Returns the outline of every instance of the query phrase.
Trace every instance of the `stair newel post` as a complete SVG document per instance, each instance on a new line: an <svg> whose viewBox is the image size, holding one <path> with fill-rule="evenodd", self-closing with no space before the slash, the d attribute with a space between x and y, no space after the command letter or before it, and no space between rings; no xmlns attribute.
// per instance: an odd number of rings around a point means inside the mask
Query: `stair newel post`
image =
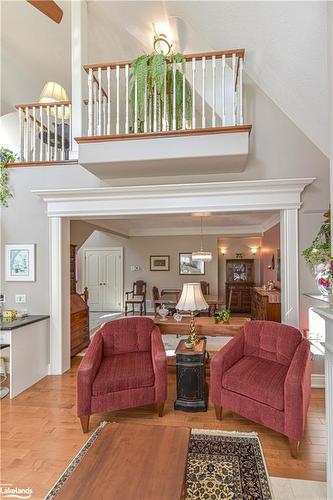
<svg viewBox="0 0 333 500"><path fill-rule="evenodd" d="M125 133L128 134L129 132L129 66L127 63L125 66Z"/></svg>
<svg viewBox="0 0 333 500"><path fill-rule="evenodd" d="M32 146L32 161L36 161L36 109L34 105L33 108L33 121Z"/></svg>
<svg viewBox="0 0 333 500"><path fill-rule="evenodd" d="M40 161L43 161L44 145L43 136L44 132L43 115L43 107L41 106L39 107L40 121L40 141L39 148L40 146L39 157Z"/></svg>
<svg viewBox="0 0 333 500"><path fill-rule="evenodd" d="M24 160L24 150L23 131L24 126L23 121L23 117L22 108L20 107L18 108L19 128L19 134L20 154L20 161L23 162Z"/></svg>
<svg viewBox="0 0 333 500"><path fill-rule="evenodd" d="M172 111L173 109L172 116L172 130L176 130L177 126L176 107L176 63L177 62L173 61L172 66L173 89L172 96Z"/></svg>
<svg viewBox="0 0 333 500"><path fill-rule="evenodd" d="M98 120L97 131L97 135L101 135L102 133L102 68L98 66L97 76L98 74Z"/></svg>

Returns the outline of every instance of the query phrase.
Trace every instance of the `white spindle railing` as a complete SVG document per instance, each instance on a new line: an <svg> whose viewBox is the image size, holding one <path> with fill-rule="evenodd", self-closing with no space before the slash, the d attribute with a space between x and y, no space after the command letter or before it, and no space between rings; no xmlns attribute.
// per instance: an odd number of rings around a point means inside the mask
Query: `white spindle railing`
<svg viewBox="0 0 333 500"><path fill-rule="evenodd" d="M131 91L131 62L121 62L96 65L88 65L84 67L88 75L88 98L85 102L88 106L88 135L145 133L150 132L171 131L200 128L209 128L244 125L243 86L244 48L225 51L187 55L183 63L165 63L165 71L163 95L154 87L148 96L147 81L144 89L138 88L138 82L135 80Z"/></svg>
<svg viewBox="0 0 333 500"><path fill-rule="evenodd" d="M54 161L69 159L69 152L71 148L72 141L71 136L72 132L71 115L71 104L68 100L62 102L38 103L17 105L19 124L20 155L19 162Z"/></svg>

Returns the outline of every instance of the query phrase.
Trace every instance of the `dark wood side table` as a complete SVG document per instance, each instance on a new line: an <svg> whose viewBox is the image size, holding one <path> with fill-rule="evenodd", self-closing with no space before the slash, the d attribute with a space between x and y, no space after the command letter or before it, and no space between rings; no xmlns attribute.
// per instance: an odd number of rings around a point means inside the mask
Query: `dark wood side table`
<svg viewBox="0 0 333 500"><path fill-rule="evenodd" d="M192 412L198 412L207 411L208 390L205 380L206 346L206 339L202 339L191 349L186 349L184 340L180 341L175 352L176 354L177 391L177 398L174 404L174 409Z"/></svg>

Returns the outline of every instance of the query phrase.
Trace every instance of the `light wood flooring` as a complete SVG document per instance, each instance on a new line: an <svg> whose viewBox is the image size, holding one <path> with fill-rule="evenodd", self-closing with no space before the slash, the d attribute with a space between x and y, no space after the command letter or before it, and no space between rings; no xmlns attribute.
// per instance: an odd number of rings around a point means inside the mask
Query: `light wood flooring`
<svg viewBox="0 0 333 500"><path fill-rule="evenodd" d="M76 374L81 358L75 357L72 362L72 369L63 375L47 377L14 399L4 398L1 403L1 484L10 483L15 487L30 487L33 491L33 499L42 499L87 439L88 435L83 435L76 413ZM229 412L225 414L222 422L216 421L212 404L206 413L185 413L172 409L176 391L174 373L169 373L168 399L163 418L158 417L153 407L146 407L93 416L90 422L90 433L95 430L100 421L130 422L198 428L249 431L258 432L270 476L325 481L325 443L324 390L313 388L305 436L301 446L299 459L295 460L290 455L286 437Z"/></svg>

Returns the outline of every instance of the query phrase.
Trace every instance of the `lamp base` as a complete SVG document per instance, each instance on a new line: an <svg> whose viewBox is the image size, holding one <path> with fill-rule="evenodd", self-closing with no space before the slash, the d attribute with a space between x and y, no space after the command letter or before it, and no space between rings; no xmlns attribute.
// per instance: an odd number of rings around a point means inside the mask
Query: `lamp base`
<svg viewBox="0 0 333 500"><path fill-rule="evenodd" d="M8 395L9 393L9 388L5 387L3 388L1 388L0 391L0 399L1 399Z"/></svg>
<svg viewBox="0 0 333 500"><path fill-rule="evenodd" d="M195 324L194 315L193 311L191 311L191 316L189 332L188 338L186 339L185 344L186 348L190 348L189 349L196 345L199 341L198 337L197 337Z"/></svg>

